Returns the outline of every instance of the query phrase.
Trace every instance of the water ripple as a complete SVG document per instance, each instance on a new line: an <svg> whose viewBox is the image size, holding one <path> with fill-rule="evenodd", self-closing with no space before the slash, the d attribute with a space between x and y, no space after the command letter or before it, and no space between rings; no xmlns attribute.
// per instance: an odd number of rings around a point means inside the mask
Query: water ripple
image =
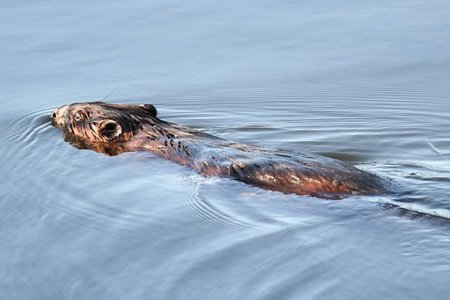
<svg viewBox="0 0 450 300"><path fill-rule="evenodd" d="M178 211L183 217L184 221L195 222L201 222L216 226L241 230L253 228L254 229L256 225L254 221L244 220L232 207L219 204L229 202L230 198L219 193L217 193L217 189L213 189L216 193L213 197L210 193L211 185L215 186L218 185L227 184L229 180L223 179L203 178L202 176L192 171L186 177L186 184L189 185L188 193L188 197L181 197L186 199L179 204ZM232 209L229 213L225 212L225 208Z"/></svg>

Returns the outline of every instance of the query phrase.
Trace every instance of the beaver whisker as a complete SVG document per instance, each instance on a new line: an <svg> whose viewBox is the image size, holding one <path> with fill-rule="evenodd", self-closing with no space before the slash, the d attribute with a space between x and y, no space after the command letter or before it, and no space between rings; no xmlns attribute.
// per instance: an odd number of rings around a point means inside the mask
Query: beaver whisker
<svg viewBox="0 0 450 300"><path fill-rule="evenodd" d="M118 89L118 87L116 88L105 97L99 102L103 102L110 96Z"/></svg>

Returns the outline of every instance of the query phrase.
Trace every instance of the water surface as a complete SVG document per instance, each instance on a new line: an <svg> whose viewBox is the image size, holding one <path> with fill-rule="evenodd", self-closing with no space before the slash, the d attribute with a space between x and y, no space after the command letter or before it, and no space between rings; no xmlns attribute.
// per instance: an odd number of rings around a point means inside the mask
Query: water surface
<svg viewBox="0 0 450 300"><path fill-rule="evenodd" d="M2 1L0 12L1 65L0 128L3 138L0 145L0 299L445 299L450 292L450 161L450 107L449 4L444 1L383 1L375 3L317 1L312 4L300 1L251 1L244 3L157 1L113 2ZM395 193L381 196L354 196L337 201L267 191L225 178L205 178L190 169L159 158L149 153L127 153L112 157L85 150L77 150L62 140L60 131L50 126L50 111L67 103L100 100L116 103L154 103L162 119L192 127L233 141L273 148L316 153L344 160L392 181Z"/></svg>

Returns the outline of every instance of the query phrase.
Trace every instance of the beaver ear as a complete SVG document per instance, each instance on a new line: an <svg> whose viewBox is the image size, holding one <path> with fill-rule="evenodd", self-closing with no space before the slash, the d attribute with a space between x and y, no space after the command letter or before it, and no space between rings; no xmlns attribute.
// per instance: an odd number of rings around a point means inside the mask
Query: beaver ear
<svg viewBox="0 0 450 300"><path fill-rule="evenodd" d="M141 104L143 105L138 105L143 108L150 114L155 117L157 116L157 111L155 107L153 105L149 104Z"/></svg>
<svg viewBox="0 0 450 300"><path fill-rule="evenodd" d="M113 139L120 135L122 132L122 127L117 122L110 120L102 122L101 122L98 127L99 133L108 141Z"/></svg>

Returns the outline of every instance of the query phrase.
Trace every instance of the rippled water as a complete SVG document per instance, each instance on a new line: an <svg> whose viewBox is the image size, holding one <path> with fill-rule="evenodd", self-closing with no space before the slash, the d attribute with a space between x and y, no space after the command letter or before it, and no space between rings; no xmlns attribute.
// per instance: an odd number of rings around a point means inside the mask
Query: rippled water
<svg viewBox="0 0 450 300"><path fill-rule="evenodd" d="M371 3L318 1L313 4L284 1L257 1L244 4L199 2L191 4L174 1L125 4L120 2L61 4L52 1L20 3L6 1L0 11L0 36L7 48L3 50L0 97L0 168L0 299L446 299L450 291L450 149L449 26L447 2L404 1ZM225 178L206 178L187 168L161 159L149 153L127 153L113 157L74 148L62 140L60 131L50 125L50 111L65 103L101 100L114 91L105 101L134 104L153 103L162 119L198 129L230 140L272 148L316 153L350 162L392 181L394 194L379 196L354 196L337 201L267 191Z"/></svg>

